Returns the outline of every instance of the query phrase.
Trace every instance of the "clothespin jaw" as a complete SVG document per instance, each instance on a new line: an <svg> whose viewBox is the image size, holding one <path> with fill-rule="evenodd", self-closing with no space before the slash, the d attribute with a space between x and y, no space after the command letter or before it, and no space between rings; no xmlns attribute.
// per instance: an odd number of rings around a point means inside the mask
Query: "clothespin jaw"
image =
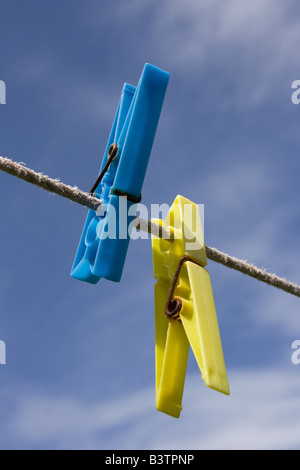
<svg viewBox="0 0 300 470"><path fill-rule="evenodd" d="M219 330L209 273L204 267L207 263L199 209L197 205L182 196L177 196L167 216L165 221L152 220L162 225L172 233L174 240L170 241L152 236L154 276L157 280L155 287L156 380L156 405L157 409L174 417L179 417L182 407L182 400L189 348L191 346L205 382L207 386L228 395L229 389Z"/></svg>
<svg viewBox="0 0 300 470"><path fill-rule="evenodd" d="M121 95L117 110L102 162L98 179L91 192L102 201L98 209L89 211L71 272L71 277L94 284L102 277L116 282L120 282L128 248L132 223L136 215L137 205L141 199L141 192L158 123L169 79L168 73L150 64L146 64L144 68L137 87L125 83Z"/></svg>

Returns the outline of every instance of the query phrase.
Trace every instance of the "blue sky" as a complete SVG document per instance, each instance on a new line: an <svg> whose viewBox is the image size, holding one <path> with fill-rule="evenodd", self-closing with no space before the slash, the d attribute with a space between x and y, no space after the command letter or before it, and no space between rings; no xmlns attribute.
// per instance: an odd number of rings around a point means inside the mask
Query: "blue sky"
<svg viewBox="0 0 300 470"><path fill-rule="evenodd" d="M298 251L299 231L300 107L292 104L291 82L300 79L298 52L300 37L300 8L292 0L164 0L125 1L65 0L0 0L0 79L7 83L7 104L0 107L1 154L87 191L95 181L123 83L136 84L146 61L168 71L171 77L143 189L143 204L172 203L178 193L205 207L205 243L257 265L299 284L300 273ZM70 272L86 215L86 209L4 174L0 174L1 240L0 299L0 339L7 344L7 365L0 365L0 449L300 449L300 366L291 364L292 342L300 338L299 299L209 261L209 265L231 392L230 398L206 388L191 353L180 420L175 420L155 410L154 359L154 312L151 240L131 241L122 280L119 285L102 279L96 286L70 279Z"/></svg>

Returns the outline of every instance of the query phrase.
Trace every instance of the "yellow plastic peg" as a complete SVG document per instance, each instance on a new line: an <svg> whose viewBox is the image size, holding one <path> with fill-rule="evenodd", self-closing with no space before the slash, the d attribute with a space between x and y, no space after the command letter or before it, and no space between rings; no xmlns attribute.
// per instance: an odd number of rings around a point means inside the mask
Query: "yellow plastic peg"
<svg viewBox="0 0 300 470"><path fill-rule="evenodd" d="M207 263L202 227L199 208L196 204L181 196L177 196L164 221L153 219L152 222L158 223L168 230L172 235L172 240L162 239L152 235L152 240L154 275L157 281L155 285L155 347L156 369L156 406L158 410L174 417L179 418L182 407L182 400L189 349L191 347L202 374L202 378L207 386L220 392L229 395L229 388L213 295L209 273L204 267Z"/></svg>

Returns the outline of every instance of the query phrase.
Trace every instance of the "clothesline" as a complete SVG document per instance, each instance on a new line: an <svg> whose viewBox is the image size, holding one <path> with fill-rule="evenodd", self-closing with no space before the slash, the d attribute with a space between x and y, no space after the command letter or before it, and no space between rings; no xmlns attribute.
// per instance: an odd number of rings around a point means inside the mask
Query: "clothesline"
<svg viewBox="0 0 300 470"><path fill-rule="evenodd" d="M67 185L56 179L51 178L41 173L39 173L27 167L22 163L17 163L8 158L0 157L0 170L34 185L84 206L90 209L96 210L101 203L101 200L83 191L78 188ZM295 296L300 297L300 286L293 283L274 274L272 274L249 263L224 253L216 249L206 245L206 250L207 258L258 280L282 290ZM169 231L159 225L137 216L134 224L137 229L159 237L172 240L172 236Z"/></svg>

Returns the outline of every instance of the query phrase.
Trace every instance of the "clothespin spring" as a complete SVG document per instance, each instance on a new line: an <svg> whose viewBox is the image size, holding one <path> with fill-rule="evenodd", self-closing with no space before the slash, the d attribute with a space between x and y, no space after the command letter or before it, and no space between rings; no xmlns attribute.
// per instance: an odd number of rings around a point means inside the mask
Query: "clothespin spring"
<svg viewBox="0 0 300 470"><path fill-rule="evenodd" d="M167 300L165 309L165 313L167 317L181 322L180 316L180 312L182 307L182 301L178 298L173 298L174 293L178 280L181 269L184 263L188 261L198 265L198 266L202 266L201 263L194 260L188 256L184 255L180 260L176 269L175 273L170 289Z"/></svg>
<svg viewBox="0 0 300 470"><path fill-rule="evenodd" d="M113 143L114 144L111 144L108 150L107 156L107 160L105 164L96 181L90 191L89 194L93 195L93 194L103 178L106 172L107 172L110 165L112 163L116 156L118 151L118 147L117 144ZM142 198L141 195L138 197L133 196L116 189L114 189L114 194L117 196L126 196L128 200L134 203L140 203Z"/></svg>
<svg viewBox="0 0 300 470"><path fill-rule="evenodd" d="M107 156L107 160L103 168L93 186L89 192L89 194L93 194L103 178L108 169L110 165L113 161L117 154L118 150L118 146L114 143L112 144L111 144L108 150Z"/></svg>

